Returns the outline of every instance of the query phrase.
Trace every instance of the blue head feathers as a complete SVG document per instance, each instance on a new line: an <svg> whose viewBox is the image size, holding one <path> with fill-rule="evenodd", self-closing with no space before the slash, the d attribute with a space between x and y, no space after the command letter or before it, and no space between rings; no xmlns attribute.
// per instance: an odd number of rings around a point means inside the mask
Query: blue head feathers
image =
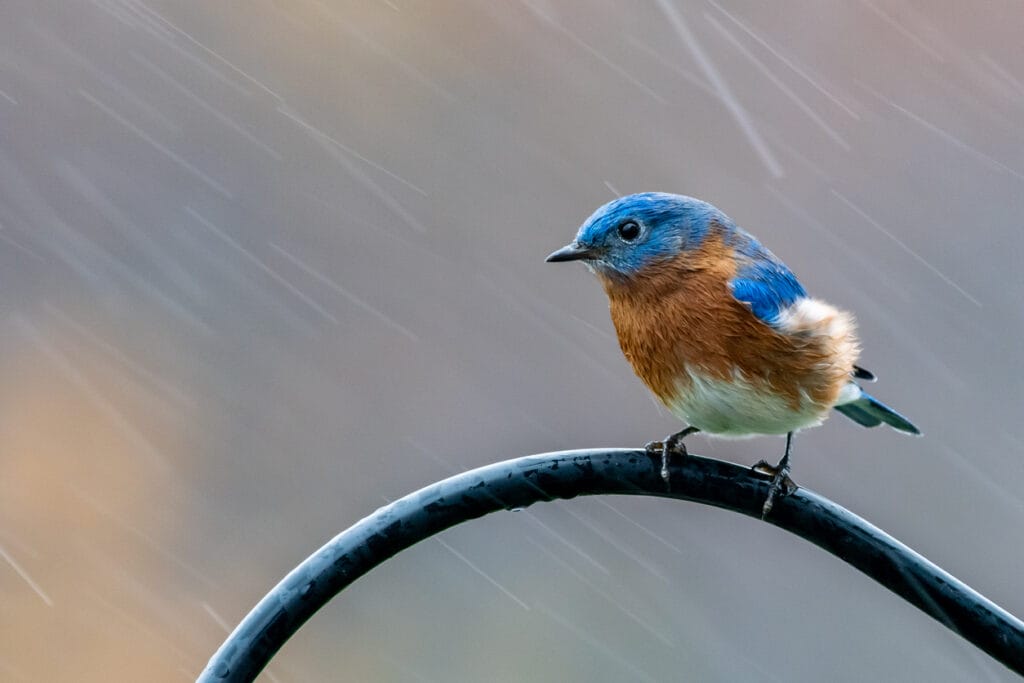
<svg viewBox="0 0 1024 683"><path fill-rule="evenodd" d="M728 284L735 298L749 305L757 316L770 324L775 323L781 310L806 294L793 273L755 238L735 225L726 215L710 204L691 197L664 193L642 193L619 198L601 207L583 223L572 243L550 255L548 261L584 260L588 266L603 276L616 280L628 280L653 264L674 259L684 252L698 249L713 229L720 230L723 241L735 262L735 275Z"/></svg>
<svg viewBox="0 0 1024 683"><path fill-rule="evenodd" d="M732 227L731 221L720 211L708 203L686 196L663 193L642 193L619 198L601 207L585 221L579 230L573 243L548 257L548 261L584 260L594 269L607 276L629 276L637 274L648 265L673 258L683 250L697 248L707 234L713 222Z"/></svg>

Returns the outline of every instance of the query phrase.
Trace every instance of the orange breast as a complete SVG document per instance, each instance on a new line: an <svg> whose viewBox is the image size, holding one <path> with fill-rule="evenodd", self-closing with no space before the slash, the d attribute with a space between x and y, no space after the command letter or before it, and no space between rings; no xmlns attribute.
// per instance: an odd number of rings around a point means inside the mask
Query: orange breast
<svg viewBox="0 0 1024 683"><path fill-rule="evenodd" d="M733 298L728 283L737 270L731 251L724 243L721 232L711 233L698 249L681 253L675 260L646 268L643 273L627 281L601 278L609 299L611 315L624 354L641 380L666 404L685 390L692 372L708 380L731 381L739 374L752 387L784 398L797 411L807 399L824 408L831 407L849 378L856 355L856 344L848 317L821 303L847 323L829 331L808 325L793 332L780 332L758 319L747 305Z"/></svg>

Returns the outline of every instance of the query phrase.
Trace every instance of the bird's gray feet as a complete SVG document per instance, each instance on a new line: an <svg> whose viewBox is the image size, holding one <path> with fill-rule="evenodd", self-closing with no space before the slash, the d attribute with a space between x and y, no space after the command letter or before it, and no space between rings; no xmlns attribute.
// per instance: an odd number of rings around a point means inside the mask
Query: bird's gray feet
<svg viewBox="0 0 1024 683"><path fill-rule="evenodd" d="M784 467L773 466L765 460L762 460L752 467L752 471L771 476L769 492L762 508L762 519L765 519L770 512L777 498L788 496L797 490L798 486L789 476L790 468L788 464Z"/></svg>
<svg viewBox="0 0 1024 683"><path fill-rule="evenodd" d="M762 519L765 519L772 509L776 498L790 495L796 491L798 487L789 476L790 468L789 462L792 439L792 433L788 433L787 437L785 454L777 466L773 466L765 460L761 460L752 467L752 471L771 476L769 491L762 508Z"/></svg>
<svg viewBox="0 0 1024 683"><path fill-rule="evenodd" d="M650 441L645 446L645 450L652 455L661 454L661 478L668 484L670 480L669 471L669 463L672 455L687 456L688 452L684 442L685 437L700 430L691 426L667 437L661 441Z"/></svg>

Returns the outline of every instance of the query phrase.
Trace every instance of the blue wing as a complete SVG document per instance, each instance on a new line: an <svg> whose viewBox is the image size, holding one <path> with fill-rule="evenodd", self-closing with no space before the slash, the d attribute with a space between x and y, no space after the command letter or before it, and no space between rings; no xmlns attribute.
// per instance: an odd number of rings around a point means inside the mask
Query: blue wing
<svg viewBox="0 0 1024 683"><path fill-rule="evenodd" d="M791 305L797 300L806 296L806 292L793 273L770 252L750 236L751 243L746 244L743 250L737 249L736 256L740 266L735 278L729 282L733 295L736 299L749 305L753 313L766 324L776 326L780 311Z"/></svg>

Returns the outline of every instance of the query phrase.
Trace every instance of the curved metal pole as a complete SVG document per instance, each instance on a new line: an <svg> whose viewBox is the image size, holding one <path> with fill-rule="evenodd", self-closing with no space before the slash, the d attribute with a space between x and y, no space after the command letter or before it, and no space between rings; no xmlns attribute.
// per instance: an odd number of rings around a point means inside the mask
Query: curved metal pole
<svg viewBox="0 0 1024 683"><path fill-rule="evenodd" d="M356 579L399 552L451 526L499 510L526 507L535 502L602 494L650 495L704 503L759 518L768 487L767 478L742 466L692 455L672 462L670 491L660 476L660 457L652 457L641 450L615 449L570 451L523 457L471 470L426 487L381 508L333 539L288 574L244 619L213 656L197 681L204 683L252 681L284 643L322 606ZM1016 672L1024 675L1024 623L900 542L849 511L815 493L802 488L776 502L767 521L805 539L844 560L927 613Z"/></svg>

